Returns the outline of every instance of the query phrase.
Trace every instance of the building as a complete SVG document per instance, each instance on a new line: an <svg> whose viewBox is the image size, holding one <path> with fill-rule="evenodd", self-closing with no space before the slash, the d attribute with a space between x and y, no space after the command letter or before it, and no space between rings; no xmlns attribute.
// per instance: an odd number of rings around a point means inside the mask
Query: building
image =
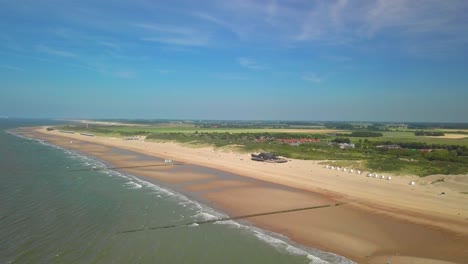
<svg viewBox="0 0 468 264"><path fill-rule="evenodd" d="M255 161L267 162L276 163L283 163L287 162L287 160L283 158L281 158L276 155L272 153L260 153L258 154L251 154L251 159Z"/></svg>
<svg viewBox="0 0 468 264"><path fill-rule="evenodd" d="M339 146L340 149L348 149L355 148L355 145L350 143L340 143Z"/></svg>

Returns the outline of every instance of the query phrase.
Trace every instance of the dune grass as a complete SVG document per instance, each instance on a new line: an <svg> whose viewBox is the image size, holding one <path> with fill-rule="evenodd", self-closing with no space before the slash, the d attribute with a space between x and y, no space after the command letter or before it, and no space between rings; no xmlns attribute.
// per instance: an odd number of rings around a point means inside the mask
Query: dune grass
<svg viewBox="0 0 468 264"><path fill-rule="evenodd" d="M328 164L343 167L347 167L370 171L389 172L396 174L407 174L423 176L434 174L468 174L468 157L466 150L468 139L454 139L417 136L411 131L384 131L380 137L349 137L352 143L356 144L358 148L341 150L335 145L326 144L337 136L335 134L343 134L346 130L310 129L299 130L295 129L243 128L198 128L192 125L160 125L143 127L119 126L92 126L88 128L84 126L65 126L60 129L91 133L102 136L121 137L138 135L145 136L147 141L171 141L185 144L192 147L201 147L212 146L218 148L226 148L242 152L272 152L278 155L290 158L308 160L327 160ZM462 150L439 150L430 153L426 153L416 150L405 149L397 150L377 150L374 145L387 143L400 144L416 142L443 145L454 145L466 148ZM322 143L310 143L293 146L272 140L268 140L264 142L256 142L256 139L263 138L300 138L304 137L321 139Z"/></svg>

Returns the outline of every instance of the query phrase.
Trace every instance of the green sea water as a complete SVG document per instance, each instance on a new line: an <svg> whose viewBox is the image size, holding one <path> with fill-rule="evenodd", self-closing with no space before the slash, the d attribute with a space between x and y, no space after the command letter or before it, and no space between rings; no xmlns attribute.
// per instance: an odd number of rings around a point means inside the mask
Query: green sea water
<svg viewBox="0 0 468 264"><path fill-rule="evenodd" d="M186 223L222 216L220 214L181 195L135 177L108 170L92 171L85 169L107 166L100 161L38 141L19 137L8 132L15 127L54 124L53 120L22 120L0 119L0 263L352 263L342 257L290 244L286 239L259 229L233 222L119 234L119 231L138 228Z"/></svg>

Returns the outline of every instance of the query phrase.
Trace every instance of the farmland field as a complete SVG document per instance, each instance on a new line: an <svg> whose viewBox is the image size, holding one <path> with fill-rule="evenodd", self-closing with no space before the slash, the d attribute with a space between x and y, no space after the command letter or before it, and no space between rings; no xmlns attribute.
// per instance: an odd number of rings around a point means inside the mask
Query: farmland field
<svg viewBox="0 0 468 264"><path fill-rule="evenodd" d="M408 132L397 131L393 132L384 132L382 137L371 138L367 138L370 141L376 141L381 142L386 141L407 143L412 142L420 142L430 144L436 144L457 145L468 146L468 135L464 135L464 137L449 137L453 134L447 134L444 136L435 137L431 136L415 136L413 132ZM352 142L355 143L360 139L364 140L365 138L351 138Z"/></svg>
<svg viewBox="0 0 468 264"><path fill-rule="evenodd" d="M190 125L180 124L182 125L166 124L168 125L142 126L90 126L87 129L84 125L76 126L65 126L60 128L66 130L85 131L98 134L110 134L114 135L125 134L154 133L196 133L194 132L203 133L293 133L316 134L339 133L348 132L343 130L320 128L306 128L302 129L296 128L205 128L195 127L194 125Z"/></svg>

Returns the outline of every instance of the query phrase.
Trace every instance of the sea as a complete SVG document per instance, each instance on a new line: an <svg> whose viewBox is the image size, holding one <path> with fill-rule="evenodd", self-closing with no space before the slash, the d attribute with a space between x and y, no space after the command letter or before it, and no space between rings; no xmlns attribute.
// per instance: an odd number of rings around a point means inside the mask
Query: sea
<svg viewBox="0 0 468 264"><path fill-rule="evenodd" d="M41 141L22 137L14 133L14 128L30 126L63 124L64 121L29 119L13 119L1 118L0 123L0 263L237 263L354 263L344 257L295 244L283 236L242 223L227 221L202 225L194 224L161 229L148 229L152 227L183 224L219 218L225 215L169 189L163 188L136 176L109 170L104 162ZM143 229L143 231L123 233L121 231Z"/></svg>

